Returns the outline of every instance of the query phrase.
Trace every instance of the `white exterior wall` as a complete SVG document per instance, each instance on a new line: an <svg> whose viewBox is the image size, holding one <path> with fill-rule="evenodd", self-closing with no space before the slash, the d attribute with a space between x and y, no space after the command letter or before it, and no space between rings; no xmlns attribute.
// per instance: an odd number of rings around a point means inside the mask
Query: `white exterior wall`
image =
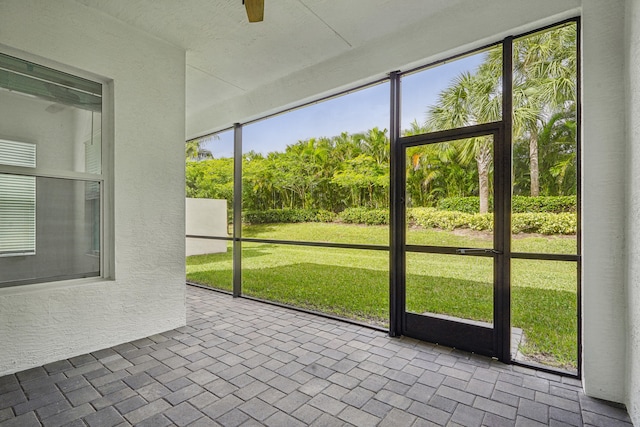
<svg viewBox="0 0 640 427"><path fill-rule="evenodd" d="M193 235L223 237L229 237L227 226L227 201L223 199L210 199L186 198L186 235ZM214 240L191 238L186 238L186 256L206 254L227 252L227 241L221 240Z"/></svg>
<svg viewBox="0 0 640 427"><path fill-rule="evenodd" d="M627 143L625 139L625 98L623 66L624 62L624 0L615 0L604 2L597 0L583 0L583 52L582 56L583 78L582 156L583 217L583 371L585 392L591 396L618 402L625 402L626 321L625 271L625 154Z"/></svg>
<svg viewBox="0 0 640 427"><path fill-rule="evenodd" d="M628 145L627 156L628 167L626 179L629 184L627 194L627 236L629 236L627 244L627 300L629 329L627 333L627 408L634 424L640 427L640 0L627 0L626 17L627 21L626 46L626 62L627 98L626 102L627 134Z"/></svg>
<svg viewBox="0 0 640 427"><path fill-rule="evenodd" d="M0 375L97 350L185 325L184 204L185 52L69 0L3 0L0 5L0 50L73 73L75 68L108 80L112 101L104 115L112 114L108 132L113 135L112 157L113 197L106 217L113 218L111 280L91 280L47 283L0 289Z"/></svg>

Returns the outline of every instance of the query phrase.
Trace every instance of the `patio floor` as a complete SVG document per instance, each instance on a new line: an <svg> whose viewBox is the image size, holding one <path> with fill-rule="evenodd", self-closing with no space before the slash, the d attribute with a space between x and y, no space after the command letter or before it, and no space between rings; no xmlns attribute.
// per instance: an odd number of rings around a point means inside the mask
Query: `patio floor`
<svg viewBox="0 0 640 427"><path fill-rule="evenodd" d="M384 333L338 321L187 286L188 325L169 332L0 378L0 426L169 426L234 426L238 425L299 426L305 425L404 426L447 425L478 426L592 425L601 426L632 426L625 410L585 396L576 380L495 362L490 359L406 338L390 338Z"/></svg>

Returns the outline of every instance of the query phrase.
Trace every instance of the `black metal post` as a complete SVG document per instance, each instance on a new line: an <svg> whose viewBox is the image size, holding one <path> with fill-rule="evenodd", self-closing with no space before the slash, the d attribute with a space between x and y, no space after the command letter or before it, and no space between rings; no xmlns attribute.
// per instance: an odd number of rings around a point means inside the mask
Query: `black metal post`
<svg viewBox="0 0 640 427"><path fill-rule="evenodd" d="M234 182L233 205L233 297L239 297L242 293L242 245L241 241L242 233L242 125L237 122L234 126Z"/></svg>
<svg viewBox="0 0 640 427"><path fill-rule="evenodd" d="M512 69L513 41L512 37L507 37L502 44L503 54L502 87L502 128L495 145L495 166L498 172L496 179L496 195L502 196L493 198L496 202L494 208L495 212L494 245L499 254L495 256L494 262L496 286L494 297L494 306L495 348L498 359L509 364L511 360L511 321L510 302L511 225L512 149L512 90L513 82Z"/></svg>
<svg viewBox="0 0 640 427"><path fill-rule="evenodd" d="M403 279L404 275L403 250L401 246L404 241L402 234L405 228L401 225L403 217L403 209L402 202L405 196L399 192L399 183L404 177L399 169L398 160L399 155L398 146L398 140L400 136L400 73L396 71L390 74L390 192L389 231L390 247L389 270L389 308L390 318L389 335L393 337L402 335L402 321L404 309L404 292L400 289L404 283Z"/></svg>

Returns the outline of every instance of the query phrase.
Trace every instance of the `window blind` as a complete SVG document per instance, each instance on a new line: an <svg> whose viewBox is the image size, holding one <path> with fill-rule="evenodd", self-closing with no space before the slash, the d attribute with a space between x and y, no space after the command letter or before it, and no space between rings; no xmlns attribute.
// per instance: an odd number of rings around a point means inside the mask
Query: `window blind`
<svg viewBox="0 0 640 427"><path fill-rule="evenodd" d="M36 236L36 178L32 176L26 176L7 174L0 174L0 256L21 255L30 255L35 254ZM4 140L0 140L0 164L13 166L30 167L36 167L36 148L35 144Z"/></svg>

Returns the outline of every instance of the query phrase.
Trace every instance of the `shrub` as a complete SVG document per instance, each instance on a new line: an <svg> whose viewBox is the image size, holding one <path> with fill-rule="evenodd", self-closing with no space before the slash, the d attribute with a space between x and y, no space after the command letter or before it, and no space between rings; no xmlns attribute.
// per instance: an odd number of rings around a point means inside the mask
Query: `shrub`
<svg viewBox="0 0 640 427"><path fill-rule="evenodd" d="M372 225L385 225L389 224L389 211L386 209L369 209L360 207L358 208L347 208L338 214L338 219L345 223L350 223Z"/></svg>
<svg viewBox="0 0 640 427"><path fill-rule="evenodd" d="M451 230L458 228L468 227L469 220L472 215L463 212L447 211L441 211L434 208L409 208L407 211L407 220L412 223L428 228L439 228L447 230Z"/></svg>
<svg viewBox="0 0 640 427"><path fill-rule="evenodd" d="M535 233L539 233L548 235L555 234L575 234L577 231L577 216L573 213L517 213L512 215L512 229L514 233L526 232Z"/></svg>
<svg viewBox="0 0 640 427"><path fill-rule="evenodd" d="M437 207L439 210L454 211L462 212L470 214L474 214L479 212L479 197L450 197L439 200ZM493 204L493 200L490 198L489 205L490 210L492 210Z"/></svg>
<svg viewBox="0 0 640 427"><path fill-rule="evenodd" d="M561 213L557 214L548 214L546 219L540 228L539 233L544 234L575 234L577 231L577 216L573 213Z"/></svg>
<svg viewBox="0 0 640 427"><path fill-rule="evenodd" d="M458 228L467 228L480 231L491 231L493 227L493 214L470 214L462 212L448 211L440 211L434 208L410 208L407 212L407 220L411 223L427 228L438 228L446 230L452 230ZM575 234L577 229L577 218L575 214L569 213L516 213L511 216L513 233L567 234Z"/></svg>
<svg viewBox="0 0 640 427"><path fill-rule="evenodd" d="M314 222L326 222L324 223L333 222L337 217L337 215L333 212L325 210L317 210L315 214L315 218Z"/></svg>
<svg viewBox="0 0 640 427"><path fill-rule="evenodd" d="M577 200L576 196L541 196L537 197L519 196L514 196L512 200L512 209L514 213L530 213L534 212L543 213L553 213L576 212Z"/></svg>
<svg viewBox="0 0 640 427"><path fill-rule="evenodd" d="M540 196L536 197L522 196L514 196L512 199L512 211L515 213L553 213L576 212L577 199L576 196ZM451 197L442 199L438 203L438 209L442 210L463 212L465 213L474 214L479 212L479 197ZM493 198L489 199L489 209L493 211Z"/></svg>
<svg viewBox="0 0 640 427"><path fill-rule="evenodd" d="M470 216L468 225L470 229L481 231L487 230L489 231L493 230L493 214L474 214Z"/></svg>
<svg viewBox="0 0 640 427"><path fill-rule="evenodd" d="M271 209L262 211L248 211L243 213L243 221L252 224L281 223L319 222L330 222L334 220L336 215L331 212L323 210L295 209Z"/></svg>

